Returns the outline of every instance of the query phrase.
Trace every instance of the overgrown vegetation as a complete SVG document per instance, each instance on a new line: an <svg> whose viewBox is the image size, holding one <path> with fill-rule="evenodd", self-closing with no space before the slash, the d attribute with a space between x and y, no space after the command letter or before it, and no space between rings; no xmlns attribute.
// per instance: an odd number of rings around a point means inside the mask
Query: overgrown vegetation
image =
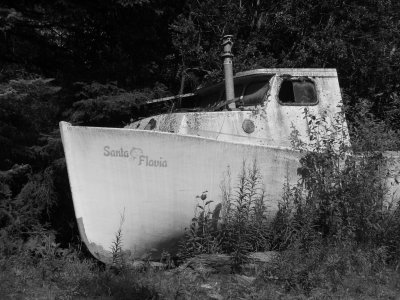
<svg viewBox="0 0 400 300"><path fill-rule="evenodd" d="M359 274L378 276L391 264L397 271L400 261L399 248L400 205L398 195L390 195L385 180L394 174L388 174L392 162L383 156L381 151L372 150L355 153L343 142L336 143L345 132L338 130L344 118L339 117L331 123L323 117L318 119L305 112L305 117L309 119L311 144L305 145L294 134L292 143L306 155L300 160L301 166L298 170L301 178L296 186L285 186L283 199L277 215L272 224L272 230L275 247L280 250L284 250L282 259L276 266L266 270L266 274L283 281L286 289L300 289L308 293L313 289L323 287L336 291L346 278ZM356 149L370 144L362 138L363 145L356 145ZM287 269L288 264L296 267ZM309 152L310 145L313 151Z"/></svg>
<svg viewBox="0 0 400 300"><path fill-rule="evenodd" d="M250 167L244 162L235 188L231 189L230 185L225 185L230 181L230 177L229 169L227 173L228 179L222 185L224 200L212 209L211 204L215 201L207 200L206 192L197 197L202 202L197 205L198 211L193 219L191 224L181 245L181 251L180 256L183 258L205 253L226 253L232 255L232 266L234 270L239 270L242 264L246 262L247 258L247 254L251 251L260 251L268 249L267 237L268 233L266 207L264 196L264 190L262 184L262 178L255 160Z"/></svg>
<svg viewBox="0 0 400 300"><path fill-rule="evenodd" d="M352 153L348 145L340 138L347 134L340 130L344 117L339 117L331 123L323 117L315 118L305 111L305 118L309 119L310 136L311 144L305 145L294 135L293 144L306 155L300 161L301 166L298 171L301 176L299 183L294 187L286 186L282 203L277 217L275 221L277 227L281 223L292 228L282 228L277 234L290 245L296 240L304 241L306 249L308 237L319 236L325 240L342 242L350 241L367 246L387 246L400 237L390 229L398 226L399 205L397 195L390 195L386 183L386 178L393 175L388 173L392 162L379 151L364 151L360 153ZM399 244L391 250L398 249Z"/></svg>
<svg viewBox="0 0 400 300"><path fill-rule="evenodd" d="M298 171L300 178L296 185L285 184L283 191L283 197L275 217L269 221L262 185L262 179L255 161L249 169L244 164L236 186L233 190L223 187L223 214L219 218L220 203L213 212L210 206L213 201L206 201L206 193L199 197L202 201L181 246L183 256L197 255L201 253L224 253L232 255L232 271L239 271L241 266L247 262L247 254L251 251L279 250L280 258L265 268L261 277L267 281L282 284L286 291L296 290L308 295L316 288L327 289L335 292L343 283L344 278L358 274L365 276L382 274L390 264L397 270L400 263L400 204L398 196L389 194L386 183L391 163L390 158L385 158L380 151L365 151L361 153L354 153L347 141L347 131L343 124L343 116L339 115L333 120L310 115L305 108L304 117L308 121L310 142L305 143L294 128L292 136L293 147L303 153Z"/></svg>
<svg viewBox="0 0 400 300"><path fill-rule="evenodd" d="M280 252L280 258L252 275L258 277L254 284L241 287L259 297L268 294L262 284L279 293L300 293L311 296L319 293L345 295L363 296L366 284L380 288L390 286L389 295L397 294L399 287L392 278L397 278L400 253L400 205L390 198L382 182L387 173L382 166L390 165L390 158L383 157L382 152L389 144L389 149L398 149L397 133L369 114L362 118L358 117L352 125L352 147L344 141L348 132L342 130L343 116L339 116L334 120L314 117L305 110L304 117L309 123L310 142L305 144L294 129L292 136L293 147L304 153L299 170L300 180L297 185L284 187L283 198L276 217L269 220L262 177L255 161L243 163L241 173L235 178L227 171L221 185L223 197L218 205L211 201L207 191L198 196L197 212L181 246L180 259L207 253L225 253L231 255L231 272L242 273L250 252L276 250ZM73 222L68 228L53 217L57 211L66 208L64 201L69 201L64 163L58 137L54 135L41 136L34 130L43 131L47 124L41 123L21 132L32 133L32 146L25 147L26 139L9 139L21 145L19 154L32 164L16 165L10 170L1 173L0 188L1 253L2 269L8 276L4 290L30 297L46 292L48 298L60 297L108 295L117 298L156 298L162 294L172 298L178 295L201 298L208 294L195 283L200 280L197 275L164 275L148 267L136 272L125 268L121 247L123 239L121 232L117 232L115 243L111 245L114 256L113 269L100 267L92 260L85 258L85 250L79 251L80 243L75 239L69 247L57 240L57 234L67 231L70 236L76 236ZM11 97L28 97L34 91L52 97L59 90L51 88L51 82L40 79L22 81L14 86L20 89L5 94L6 104L14 108L5 112L27 118L24 108L20 109ZM34 114L29 105L40 106L47 98L33 95L26 110ZM33 286L29 295L17 288L24 284ZM11 154L3 156L3 163L8 164L17 158ZM170 289L171 281L178 279L182 283L175 289ZM36 288L50 282L55 283L44 288ZM8 126L21 126L25 123L12 123ZM361 112L368 111L368 106L361 106ZM158 285L153 282L153 275L159 279ZM355 287L345 284L352 279ZM379 296L377 291L369 291L373 296ZM234 289L237 296L242 292ZM11 130L14 135L20 130ZM217 278L222 283L226 278Z"/></svg>
<svg viewBox="0 0 400 300"><path fill-rule="evenodd" d="M333 67L338 69L354 155L350 155L348 145L332 144L335 132L324 120L310 117L313 138L311 146L319 151L313 153L293 135L295 146L304 152L300 170L301 180L296 186L286 186L279 211L272 223L266 218L268 210L265 206L262 179L256 165L248 161L237 178L227 175L220 207L209 200L217 195L199 194L199 207L181 251L182 258L203 253L229 253L232 257L232 271L238 272L251 251L280 250L281 259L258 274L257 282L249 286L233 278L215 279L223 282L215 289L231 298L265 298L290 297L303 292L314 298L330 297L389 298L398 295L400 244L400 214L398 204L391 203L381 179L386 173L379 166L391 163L380 153L385 150L399 150L400 107L399 86L400 63L399 40L400 2L387 0L353 1L253 1L157 1L135 0L99 1L15 1L5 0L0 6L0 173L0 297L62 298L107 296L118 298L157 298L160 294L168 298L204 298L208 295L198 284L203 278L187 273L166 276L151 270L144 274L127 271L116 273L92 261L79 241L57 122L63 120L83 125L102 126L123 126L132 120L171 109L168 105L145 106L145 100L191 91L181 88L181 75L185 73L187 86L192 89L199 84L214 80L222 74L219 39L224 34L234 34L234 72L260 67ZM124 237L119 234L114 245L116 266L121 264L119 250Z"/></svg>

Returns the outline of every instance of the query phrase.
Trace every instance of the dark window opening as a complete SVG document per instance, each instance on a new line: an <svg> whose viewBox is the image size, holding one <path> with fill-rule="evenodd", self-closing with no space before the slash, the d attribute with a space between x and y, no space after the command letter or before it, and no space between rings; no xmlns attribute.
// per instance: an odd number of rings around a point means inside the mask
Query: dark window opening
<svg viewBox="0 0 400 300"><path fill-rule="evenodd" d="M184 103L182 106L184 108L199 108L199 107L203 108L207 108L212 107L216 103L220 102L221 94L221 90L219 89L214 89L202 95L196 95L195 97L192 101Z"/></svg>
<svg viewBox="0 0 400 300"><path fill-rule="evenodd" d="M253 82L248 85L245 91L244 97L255 93L261 89L266 85L266 82Z"/></svg>
<svg viewBox="0 0 400 300"><path fill-rule="evenodd" d="M236 98L241 96L243 91L243 85L236 85L235 83L234 88L234 97ZM223 92L221 97L221 101L225 101L226 99L226 93L225 86L223 86Z"/></svg>
<svg viewBox="0 0 400 300"><path fill-rule="evenodd" d="M243 85L234 85L234 89L235 97L240 97L242 95L243 89Z"/></svg>
<svg viewBox="0 0 400 300"><path fill-rule="evenodd" d="M281 85L279 93L279 99L282 104L293 105L308 105L317 103L317 97L314 83L310 80L306 79L284 79Z"/></svg>
<svg viewBox="0 0 400 300"><path fill-rule="evenodd" d="M234 83L234 90L236 102L236 108L244 110L247 109L253 109L250 107L262 104L269 87L269 80L273 77L269 75L267 76L262 76L255 78L250 77L248 78L235 78ZM183 100L181 103L180 108L192 111L197 110L206 110L217 111L226 109L227 105L225 104L226 100L225 87L224 83L220 83L215 85L199 89L194 96Z"/></svg>
<svg viewBox="0 0 400 300"><path fill-rule="evenodd" d="M248 84L244 92L243 97L237 104L244 107L248 106L252 106L261 105L263 102L264 97L269 87L268 82L268 81L258 81Z"/></svg>

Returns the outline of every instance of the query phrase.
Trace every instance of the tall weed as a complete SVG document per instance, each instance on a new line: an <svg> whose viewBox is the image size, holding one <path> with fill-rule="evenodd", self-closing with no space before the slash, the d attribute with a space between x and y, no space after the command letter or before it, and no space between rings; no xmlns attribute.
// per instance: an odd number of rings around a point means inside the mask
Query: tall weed
<svg viewBox="0 0 400 300"><path fill-rule="evenodd" d="M207 192L203 192L201 196L197 196L199 200L195 216L192 220L190 228L186 230L185 236L180 246L180 256L184 258L203 253L226 253L231 255L233 269L238 270L242 264L246 262L248 253L252 251L267 249L269 245L266 214L267 210L265 203L265 195L262 181L262 177L255 161L250 167L244 162L235 187L231 188L231 181L229 168L226 174L221 185L222 195L222 203L218 203L213 209L211 206L213 201L207 199Z"/></svg>
<svg viewBox="0 0 400 300"><path fill-rule="evenodd" d="M185 236L180 245L178 254L181 258L185 258L205 253L210 254L218 253L222 252L221 245L223 239L221 230L220 230L218 222L220 218L221 204L217 204L213 210L211 204L215 201L211 200L207 200L208 196L205 190L201 195L197 196L198 202L196 206L195 216L193 217L189 228L186 229Z"/></svg>
<svg viewBox="0 0 400 300"><path fill-rule="evenodd" d="M323 117L314 117L306 109L304 115L309 127L309 143L305 143L298 131L294 130L292 134L293 148L303 153L298 171L299 179L296 185L285 184L283 191L283 198L279 205L278 211L270 227L271 248L281 250L281 256L276 262L267 266L262 277L266 280L279 283L288 291L295 290L303 292L308 296L314 289L327 290L332 293L339 289L347 278L357 276L364 278L374 278L383 273L389 261L399 261L400 235L400 212L398 199L389 199L385 182L388 175L387 167L390 163L373 141L365 140L367 129L362 126L374 127L373 136L383 128L381 122L375 126L371 120L359 125L358 130L363 136L354 131L356 146L350 147L347 136L347 132L343 130L344 119L343 115L338 115L332 120Z"/></svg>
<svg viewBox="0 0 400 300"><path fill-rule="evenodd" d="M298 243L306 249L319 237L331 242L354 241L360 245L385 246L384 240L396 240L391 234L397 235L387 228L398 227L398 209L393 210L392 203L387 200L387 189L385 183L387 172L387 161L380 151L366 151L354 154L346 140L346 132L342 130L344 122L343 116L339 115L333 120L328 120L324 117L317 117L310 115L306 109L304 114L309 126L310 143L306 144L301 141L300 137L296 131L292 134L292 143L296 149L304 153L298 171L300 178L297 184L293 186L285 185L283 200L280 204L278 213L272 225L274 248L283 249Z"/></svg>

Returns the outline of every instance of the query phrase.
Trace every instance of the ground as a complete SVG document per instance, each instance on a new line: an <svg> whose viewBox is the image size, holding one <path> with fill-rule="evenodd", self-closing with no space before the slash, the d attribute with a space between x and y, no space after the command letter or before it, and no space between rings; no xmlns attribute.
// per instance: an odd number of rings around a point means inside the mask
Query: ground
<svg viewBox="0 0 400 300"><path fill-rule="evenodd" d="M271 275L269 266L262 266L236 274L232 274L229 269L216 271L211 269L187 266L165 270L158 270L147 265L140 269L119 269L103 266L91 259L83 259L74 254L70 254L62 257L32 259L32 257L11 256L0 259L0 299L215 299L219 300L226 299L400 299L400 269L388 265L378 270L371 270L358 272L354 271L333 280L318 280L322 278L314 273L302 274L309 280L315 279L315 284L306 285L304 279L299 280L299 274L286 278Z"/></svg>

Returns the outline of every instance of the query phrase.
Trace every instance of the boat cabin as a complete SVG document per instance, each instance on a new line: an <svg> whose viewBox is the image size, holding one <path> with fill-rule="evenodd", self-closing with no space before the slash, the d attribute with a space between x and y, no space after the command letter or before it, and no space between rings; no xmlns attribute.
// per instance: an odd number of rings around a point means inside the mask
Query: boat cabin
<svg viewBox="0 0 400 300"><path fill-rule="evenodd" d="M341 96L336 69L259 69L239 73L233 78L235 99L225 100L225 82L198 89L192 94L174 97L174 101L180 101L181 111L150 117L131 124L127 128L171 132L179 134L201 136L217 140L282 148L291 148L289 137L293 129L297 129L305 143L309 141L309 123L305 115L305 107L308 111L309 115L331 119L341 112ZM345 130L347 126L344 122Z"/></svg>

